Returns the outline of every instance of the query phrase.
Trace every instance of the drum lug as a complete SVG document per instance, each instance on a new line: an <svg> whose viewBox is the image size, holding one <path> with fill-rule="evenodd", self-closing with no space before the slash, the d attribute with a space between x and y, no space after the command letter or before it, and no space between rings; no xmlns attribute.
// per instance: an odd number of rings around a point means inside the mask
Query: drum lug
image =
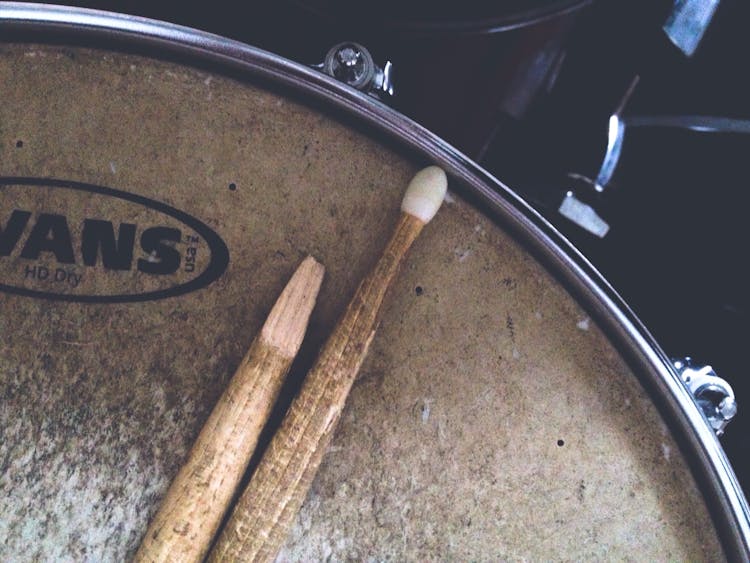
<svg viewBox="0 0 750 563"><path fill-rule="evenodd" d="M691 393L696 403L705 416L709 424L718 436L722 435L725 428L737 412L737 406L732 388L727 382L718 376L711 366L697 364L689 357L671 360L682 381Z"/></svg>
<svg viewBox="0 0 750 563"><path fill-rule="evenodd" d="M327 53L323 62L313 67L356 89L366 93L382 101L386 101L395 94L392 79L392 63L388 60L382 69L376 65L369 51L363 45L353 42L344 42L333 46Z"/></svg>

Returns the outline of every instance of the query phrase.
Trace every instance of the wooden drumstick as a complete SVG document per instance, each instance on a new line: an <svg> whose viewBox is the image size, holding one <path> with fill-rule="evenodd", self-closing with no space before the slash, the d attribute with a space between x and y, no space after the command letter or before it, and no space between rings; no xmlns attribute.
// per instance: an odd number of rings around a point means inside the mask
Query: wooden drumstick
<svg viewBox="0 0 750 563"><path fill-rule="evenodd" d="M134 560L140 562L165 561L202 561L206 554L234 495L257 443L258 437L273 407L286 374L299 348L322 281L324 267L308 256L298 268L274 305L258 336L254 340L228 386L218 401L191 450L187 461L177 474L149 527Z"/></svg>
<svg viewBox="0 0 750 563"><path fill-rule="evenodd" d="M446 175L440 168L433 166L419 172L410 183L402 203L402 213L392 236L374 269L365 277L325 345L262 459L209 557L209 561L270 561L276 556L305 498L342 411L348 394L374 335L381 303L409 248L426 223L435 215L444 197L447 185Z"/></svg>

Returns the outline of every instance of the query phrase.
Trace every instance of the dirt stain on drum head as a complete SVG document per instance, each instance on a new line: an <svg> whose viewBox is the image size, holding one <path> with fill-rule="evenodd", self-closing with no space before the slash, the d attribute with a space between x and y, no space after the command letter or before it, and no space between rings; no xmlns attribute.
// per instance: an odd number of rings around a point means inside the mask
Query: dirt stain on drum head
<svg viewBox="0 0 750 563"><path fill-rule="evenodd" d="M141 303L99 304L64 303L0 294L0 373L3 407L0 411L0 529L2 557L123 559L131 555L184 455L284 283L305 253L314 254L328 272L312 321L308 347L320 344L385 242L406 184L419 165L317 111L253 86L170 63L99 51L20 45L0 49L0 175L61 178L126 190L186 211L210 227L226 243L231 258L225 274L206 287L182 296ZM416 243L383 315L381 328L351 396L340 428L281 557L296 559L349 558L561 559L716 559L722 553L702 499L676 445L652 405L630 370L592 321L586 331L576 325L588 315L517 243L458 195L454 194ZM0 198L0 223L4 228L13 203Z"/></svg>

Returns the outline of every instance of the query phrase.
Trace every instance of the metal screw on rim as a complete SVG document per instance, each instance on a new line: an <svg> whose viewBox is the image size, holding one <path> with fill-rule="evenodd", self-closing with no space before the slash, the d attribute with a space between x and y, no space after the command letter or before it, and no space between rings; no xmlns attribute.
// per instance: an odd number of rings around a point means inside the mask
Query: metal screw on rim
<svg viewBox="0 0 750 563"><path fill-rule="evenodd" d="M391 77L392 69L391 63L387 62L382 69L376 65L369 51L362 45L352 42L344 42L334 46L328 51L322 64L314 67L346 84L381 100L386 100L394 94L394 89Z"/></svg>
<svg viewBox="0 0 750 563"><path fill-rule="evenodd" d="M733 391L729 383L718 376L711 366L698 364L689 357L672 359L674 366L685 385L692 394L697 405L704 415L709 425L718 436L722 435L727 425L737 413L737 405Z"/></svg>

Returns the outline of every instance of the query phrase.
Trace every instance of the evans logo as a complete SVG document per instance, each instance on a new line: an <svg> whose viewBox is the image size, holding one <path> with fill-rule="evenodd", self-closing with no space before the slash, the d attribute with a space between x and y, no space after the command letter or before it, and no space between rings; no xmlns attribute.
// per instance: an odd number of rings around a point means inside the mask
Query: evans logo
<svg viewBox="0 0 750 563"><path fill-rule="evenodd" d="M184 294L206 286L222 275L228 265L229 255L226 245L216 233L199 220L166 204L130 193L94 185L59 180L28 178L0 178L0 291L41 298L85 302L126 302L152 300Z"/></svg>

